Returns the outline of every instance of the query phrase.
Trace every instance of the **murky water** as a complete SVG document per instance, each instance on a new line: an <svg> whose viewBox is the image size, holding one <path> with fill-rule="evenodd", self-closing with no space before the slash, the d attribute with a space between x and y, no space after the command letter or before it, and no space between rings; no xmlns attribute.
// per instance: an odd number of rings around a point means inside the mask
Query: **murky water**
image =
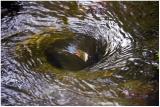
<svg viewBox="0 0 160 107"><path fill-rule="evenodd" d="M159 54L158 56L159 22L159 3L157 2L82 2L13 2L12 3L2 2L1 35L1 78L2 82L1 87L1 101L2 105L82 105L158 105L159 88Z"/></svg>

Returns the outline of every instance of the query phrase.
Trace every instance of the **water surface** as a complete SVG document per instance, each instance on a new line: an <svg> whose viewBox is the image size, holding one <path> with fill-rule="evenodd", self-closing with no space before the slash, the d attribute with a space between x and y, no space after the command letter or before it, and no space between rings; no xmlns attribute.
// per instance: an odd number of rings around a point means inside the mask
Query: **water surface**
<svg viewBox="0 0 160 107"><path fill-rule="evenodd" d="M81 2L42 2L2 2L1 35L1 92L1 101L2 105L46 105L50 106L55 105L119 105L158 105L159 85L159 60L158 45L159 33L158 29L159 17L159 3L155 1L151 2ZM85 55L85 59L81 57L80 54Z"/></svg>

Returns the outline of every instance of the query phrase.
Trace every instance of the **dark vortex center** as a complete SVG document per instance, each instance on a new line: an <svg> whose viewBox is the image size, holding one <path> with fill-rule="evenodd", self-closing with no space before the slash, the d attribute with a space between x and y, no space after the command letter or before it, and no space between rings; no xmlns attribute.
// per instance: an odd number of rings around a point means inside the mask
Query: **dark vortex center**
<svg viewBox="0 0 160 107"><path fill-rule="evenodd" d="M94 38L93 38L86 36L81 36L83 37L79 37L62 40L58 40L51 44L46 48L45 53L46 56L48 61L54 66L60 69L70 70L74 71L79 70L81 70L90 66L92 66L92 65L100 60L103 54L104 53L100 50L104 50L103 49L101 45L100 41L98 41Z"/></svg>

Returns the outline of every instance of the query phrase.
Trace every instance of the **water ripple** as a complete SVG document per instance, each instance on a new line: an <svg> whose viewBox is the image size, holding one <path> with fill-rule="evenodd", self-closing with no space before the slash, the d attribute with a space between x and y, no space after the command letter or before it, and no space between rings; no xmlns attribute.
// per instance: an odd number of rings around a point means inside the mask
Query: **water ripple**
<svg viewBox="0 0 160 107"><path fill-rule="evenodd" d="M156 105L157 103L158 69L158 52L157 25L151 21L152 17L156 19L154 12L148 6L152 6L147 2L138 4L131 2L92 2L88 1L66 2L57 2L53 1L45 2L40 1L34 2L18 2L21 7L17 12L17 13L10 11L1 19L2 25L1 33L2 41L1 77L2 83L1 95L2 99L2 105L72 105L148 105ZM95 48L100 58L91 65L79 71L73 71L56 68L50 64L45 53L49 46L54 38L61 38L69 36L74 34L72 45L78 46L77 44L82 41L86 45L83 47ZM91 47L89 42L83 38L93 38L88 40L96 41L97 42ZM149 14L148 11L152 11Z"/></svg>

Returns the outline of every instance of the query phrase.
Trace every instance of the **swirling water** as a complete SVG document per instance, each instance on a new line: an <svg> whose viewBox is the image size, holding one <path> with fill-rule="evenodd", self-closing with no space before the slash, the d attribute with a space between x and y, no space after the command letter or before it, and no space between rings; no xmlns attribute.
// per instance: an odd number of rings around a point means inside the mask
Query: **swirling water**
<svg viewBox="0 0 160 107"><path fill-rule="evenodd" d="M1 74L2 86L1 91L2 105L158 105L158 86L159 82L158 61L158 14L158 2L85 2L80 1L76 2L17 2L9 3L10 10L4 2L2 2L1 37L2 38L1 49ZM67 71L64 69L56 69L45 60L44 54L41 55L41 51L46 51L40 48L43 47L47 47L49 42L46 38L50 39L55 38L56 34L58 34L54 32L58 32L60 36L66 37L72 33L74 33L76 38L93 38L98 44L91 46L91 39L82 41L84 47L89 47L88 50L94 48L100 57L96 62L90 66L79 71ZM50 35L48 37L44 35Z"/></svg>

